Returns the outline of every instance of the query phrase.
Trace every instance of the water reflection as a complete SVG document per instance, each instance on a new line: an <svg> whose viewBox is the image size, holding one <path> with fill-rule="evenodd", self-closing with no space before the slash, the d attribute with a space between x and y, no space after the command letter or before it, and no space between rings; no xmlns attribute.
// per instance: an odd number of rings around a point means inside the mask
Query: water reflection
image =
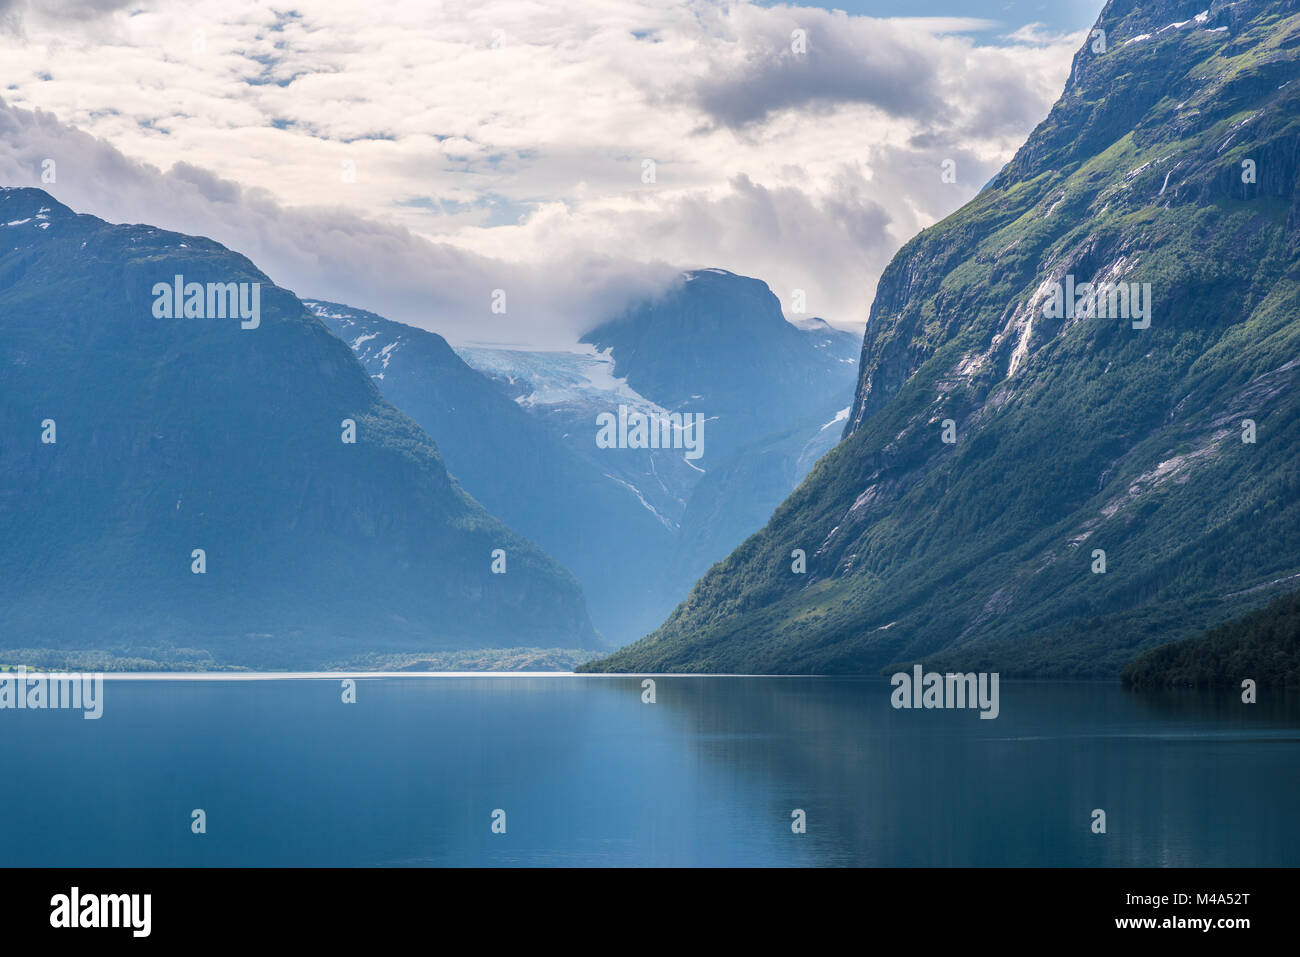
<svg viewBox="0 0 1300 957"><path fill-rule="evenodd" d="M1265 692L1257 705L1242 705L1237 691L1132 694L1110 684L1003 682L999 718L980 721L977 711L893 710L887 681L872 679L657 677L656 704L643 704L641 679L595 676L404 678L361 679L355 705L343 705L338 680L109 682L101 721L53 712L0 714L0 815L12 824L0 863L36 865L874 865L1294 865L1300 858L1299 831L1290 810L1300 784L1300 724L1296 700ZM1094 836L1089 829L1093 808L1106 810L1108 832ZM189 832L193 808L207 811L208 834ZM791 833L791 811L807 812L807 834ZM508 833L493 835L490 814L504 809Z"/></svg>

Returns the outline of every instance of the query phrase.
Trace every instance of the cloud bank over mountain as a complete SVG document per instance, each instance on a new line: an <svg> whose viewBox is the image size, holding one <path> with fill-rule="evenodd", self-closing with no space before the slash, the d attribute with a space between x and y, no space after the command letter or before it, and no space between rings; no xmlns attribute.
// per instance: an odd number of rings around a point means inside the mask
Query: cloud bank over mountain
<svg viewBox="0 0 1300 957"><path fill-rule="evenodd" d="M33 1L0 7L0 53L10 70L0 109L0 176L11 185L42 185L70 204L113 220L144 221L214 237L262 262L278 281L307 295L361 303L461 341L566 342L625 302L667 284L680 267L719 266L768 280L790 316L799 289L810 313L847 323L864 321L878 274L903 241L969 199L1007 159L1057 96L1079 38L1010 25L990 42L985 20L876 19L805 7L700 2L677 6L616 0L582 12L509 2L356 5L319 0L281 14L253 3L52 4ZM496 289L507 292L506 315L490 311ZM46 159L57 162L57 182L40 182ZM955 183L940 178L944 160L952 160Z"/></svg>

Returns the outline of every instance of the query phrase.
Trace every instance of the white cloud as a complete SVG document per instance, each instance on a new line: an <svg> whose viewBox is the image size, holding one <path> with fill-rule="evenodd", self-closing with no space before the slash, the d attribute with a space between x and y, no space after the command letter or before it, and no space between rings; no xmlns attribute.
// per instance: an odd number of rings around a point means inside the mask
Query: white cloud
<svg viewBox="0 0 1300 957"><path fill-rule="evenodd" d="M307 296L337 298L462 338L543 339L568 334L632 291L652 287L675 266L718 266L765 279L789 307L791 289L806 289L811 312L842 322L864 321L879 271L902 241L964 202L1003 164L1058 94L1082 35L1063 37L1026 29L985 46L962 33L981 24L951 20L875 20L807 8L686 0L679 3L591 0L578 7L517 0L436 4L310 0L281 15L252 0L159 0L150 4L82 3L103 13L78 22L33 1L10 3L0 45L8 79L0 169L7 182L28 182L45 154L59 157L58 199L96 214L207 234L250 255L278 281ZM499 286L507 289L512 316L487 330L481 304ZM100 143L25 112L47 110ZM807 30L808 54L792 54L790 32ZM940 182L940 162L957 162L958 184ZM641 182L644 159L656 161L656 183ZM343 182L344 162L355 165L356 182Z"/></svg>

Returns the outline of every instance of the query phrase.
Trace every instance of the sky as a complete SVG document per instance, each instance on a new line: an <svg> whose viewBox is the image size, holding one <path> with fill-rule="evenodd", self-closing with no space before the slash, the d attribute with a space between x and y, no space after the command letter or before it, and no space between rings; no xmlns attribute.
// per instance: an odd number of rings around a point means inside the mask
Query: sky
<svg viewBox="0 0 1300 957"><path fill-rule="evenodd" d="M664 289L685 268L719 267L767 281L791 320L816 315L846 327L865 323L878 276L904 241L966 203L1010 157L1059 95L1074 55L1101 9L1101 0L865 0L822 6L695 0L448 0L440 2L305 0L286 12L249 0L0 0L0 185L39 185L77 211L209 236L251 257L273 280L304 297L339 301L442 333L452 341L559 347L635 300Z"/></svg>

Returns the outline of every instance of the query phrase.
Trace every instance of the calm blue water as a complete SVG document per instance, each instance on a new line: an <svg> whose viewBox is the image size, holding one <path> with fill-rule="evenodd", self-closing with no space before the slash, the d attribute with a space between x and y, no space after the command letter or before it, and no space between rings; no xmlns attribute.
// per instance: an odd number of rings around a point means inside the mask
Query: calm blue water
<svg viewBox="0 0 1300 957"><path fill-rule="evenodd" d="M79 713L0 711L0 866L299 865L1294 865L1300 862L1300 703L1263 693L1260 705L1242 705L1234 692L1137 695L1103 684L1002 682L1000 718L980 721L975 711L894 711L885 680L658 677L657 704L643 704L639 679L571 676L513 677L371 677L358 680L358 703L343 705L339 679L108 681L103 719L85 722ZM1108 834L1090 833L1091 809L1106 809ZM207 811L207 834L191 834L191 810ZM807 834L791 833L791 810L807 811ZM506 810L506 835L491 834L491 813Z"/></svg>

